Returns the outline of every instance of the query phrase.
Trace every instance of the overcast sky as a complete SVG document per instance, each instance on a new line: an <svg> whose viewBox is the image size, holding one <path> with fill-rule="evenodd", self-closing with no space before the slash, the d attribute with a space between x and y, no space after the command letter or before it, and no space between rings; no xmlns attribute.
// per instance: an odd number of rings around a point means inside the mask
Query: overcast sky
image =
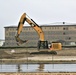
<svg viewBox="0 0 76 75"><path fill-rule="evenodd" d="M5 34L4 29L4 27L7 26L13 26L11 25L17 26L18 23L21 15L25 12L38 24L49 24L55 22L65 22L72 23L76 23L76 0L0 0L0 39L5 39L4 32Z"/></svg>

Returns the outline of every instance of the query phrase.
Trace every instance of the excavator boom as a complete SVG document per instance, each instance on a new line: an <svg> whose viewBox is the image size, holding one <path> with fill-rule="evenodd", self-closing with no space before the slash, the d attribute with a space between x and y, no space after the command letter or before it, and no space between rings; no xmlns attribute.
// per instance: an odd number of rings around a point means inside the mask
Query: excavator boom
<svg viewBox="0 0 76 75"><path fill-rule="evenodd" d="M31 25L32 28L37 32L39 36L39 40L42 41L44 41L44 34L41 28L42 27L38 27L40 26L34 22L26 13L23 13L23 14L20 19L17 29L17 32L15 37L17 42L23 44L21 43L26 43L28 40L23 41L23 40L19 38L19 36L22 30L23 26L25 22L25 21L30 25Z"/></svg>

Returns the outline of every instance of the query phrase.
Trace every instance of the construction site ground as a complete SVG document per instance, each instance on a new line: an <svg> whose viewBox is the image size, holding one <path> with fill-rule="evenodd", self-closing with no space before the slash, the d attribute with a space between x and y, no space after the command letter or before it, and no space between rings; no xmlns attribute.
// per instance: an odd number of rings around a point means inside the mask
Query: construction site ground
<svg viewBox="0 0 76 75"><path fill-rule="evenodd" d="M39 51L35 48L17 48L15 49L0 49L0 63L7 63L5 64L13 63L11 64L18 63L28 63L26 62L31 63L58 63L56 64L60 63L59 64L63 62L64 63L76 63L76 49L74 48L66 48L62 50L56 51L57 54L53 54L52 55L51 50L47 49L42 49Z"/></svg>
<svg viewBox="0 0 76 75"><path fill-rule="evenodd" d="M31 63L51 63L49 64L54 63L58 63L56 64L65 63L76 63L76 48L66 48L62 50L58 51L57 52L56 50L57 54L51 54L49 49L45 49L44 51L44 49L40 50L40 52L35 48L18 48L14 49L15 48L11 49L0 49L0 64L9 64L24 63L28 63L26 62ZM28 72L22 73L14 73L8 72L10 73L6 73L2 72L4 73L0 73L0 75L76 75L76 73L71 73L73 72L69 73L71 72L67 73L69 72L59 72L61 73L57 72L59 73L54 72L53 74L53 72L49 73L43 73L45 72L41 73L43 72L37 73L39 72L33 73L29 72L28 74Z"/></svg>
<svg viewBox="0 0 76 75"><path fill-rule="evenodd" d="M42 73L36 72L38 73L0 73L0 75L76 75L76 73Z"/></svg>

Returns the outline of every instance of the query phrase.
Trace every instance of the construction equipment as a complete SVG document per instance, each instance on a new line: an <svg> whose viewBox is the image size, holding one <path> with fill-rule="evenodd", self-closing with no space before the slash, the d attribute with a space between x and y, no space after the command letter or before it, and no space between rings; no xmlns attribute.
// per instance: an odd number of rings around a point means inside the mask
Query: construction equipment
<svg viewBox="0 0 76 75"><path fill-rule="evenodd" d="M62 50L62 44L59 42L51 42L53 43L48 43L48 47L51 52L51 54L57 54L56 50L57 51L58 50Z"/></svg>
<svg viewBox="0 0 76 75"><path fill-rule="evenodd" d="M37 47L39 51L40 47L44 48L48 48L48 41L45 41L44 38L44 34L42 30L38 24L33 21L33 19L31 19L25 12L21 17L18 25L17 32L15 36L18 46L20 42L22 45L22 43L26 43L28 40L23 41L23 40L19 38L19 36L22 30L23 26L25 22L25 21L30 25L31 25L32 28L38 33L39 37L38 45L37 46Z"/></svg>
<svg viewBox="0 0 76 75"><path fill-rule="evenodd" d="M54 51L57 50L62 50L62 44L59 42L52 42L52 43L49 48L49 49Z"/></svg>
<svg viewBox="0 0 76 75"><path fill-rule="evenodd" d="M28 40L23 41L22 38L21 40L19 36L22 30L23 26L25 22L25 21L38 33L39 37L38 46L37 44L38 51L42 46L43 49L47 49L48 47L48 41L45 41L44 37L44 33L40 26L35 22L34 21L34 20L29 17L25 12L21 17L18 25L17 32L15 36L18 46L20 42L22 45L22 43L26 43ZM61 50L62 46L61 47L61 43L58 43L54 42L49 45L51 45L49 49L52 50Z"/></svg>

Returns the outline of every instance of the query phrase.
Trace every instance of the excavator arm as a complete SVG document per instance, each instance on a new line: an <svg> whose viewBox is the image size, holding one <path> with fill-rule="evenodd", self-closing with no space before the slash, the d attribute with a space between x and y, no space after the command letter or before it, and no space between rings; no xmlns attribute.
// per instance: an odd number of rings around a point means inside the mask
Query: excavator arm
<svg viewBox="0 0 76 75"><path fill-rule="evenodd" d="M20 36L19 38L21 31L22 33L23 24L24 26L25 21L37 32L39 36L39 40L37 46L37 47L39 51L40 47L44 48L48 48L48 41L45 41L44 38L44 33L41 27L37 24L25 13L21 16L17 29L17 31L15 36L17 43L17 45L24 43L25 43L29 40L22 41L24 40L20 39Z"/></svg>
<svg viewBox="0 0 76 75"><path fill-rule="evenodd" d="M22 30L23 26L25 22L25 21L30 25L31 25L32 28L35 29L35 30L38 34L39 35L39 39L40 41L44 41L44 34L41 28L42 27L37 26L39 25L37 24L25 13L21 16L17 29L17 32L15 36L17 42L23 44L21 43L25 43L29 40L26 40L24 41L19 38L19 36Z"/></svg>

